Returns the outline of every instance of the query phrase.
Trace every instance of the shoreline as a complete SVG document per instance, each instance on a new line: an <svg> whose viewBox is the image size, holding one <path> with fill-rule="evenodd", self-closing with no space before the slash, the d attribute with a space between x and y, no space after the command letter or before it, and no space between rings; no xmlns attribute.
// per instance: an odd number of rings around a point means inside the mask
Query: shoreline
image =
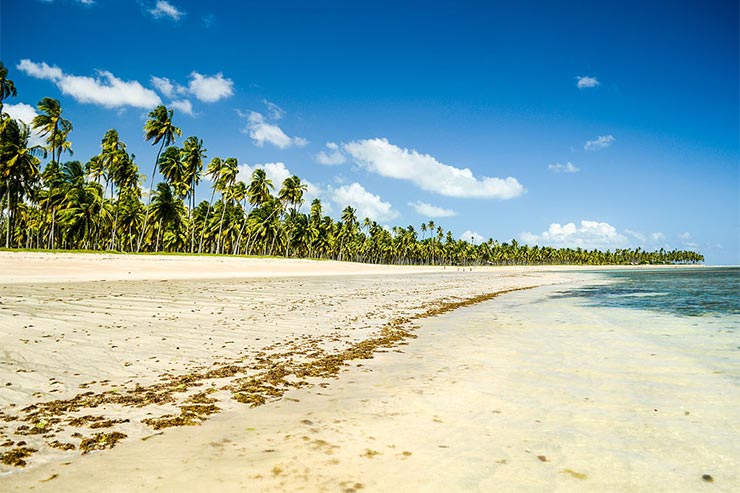
<svg viewBox="0 0 740 493"><path fill-rule="evenodd" d="M118 270L150 277L144 280L116 280L100 257L63 256L67 263L61 266L47 255L16 256L13 270L2 272L0 288L0 322L11 329L0 337L6 355L0 367L0 431L9 438L1 448L4 475L23 476L38 465L72 459L90 451L124 446L128 441L156 436L165 428L198 425L223 412L274 402L292 389L327 385L350 360L373 358L377 352L393 350L412 335L414 321L535 284L563 282L568 276L561 273L514 268L492 272L440 269L430 272L412 268L362 266L362 275L356 275L357 265L236 259L256 277L242 276L243 272L219 270L215 275L237 276L202 280L204 270L172 271L177 264L150 257L132 268L131 257L117 257ZM276 263L291 270L288 278L283 270L271 271ZM225 262L203 262L200 267L225 266ZM153 262L160 264L157 272L143 270ZM84 268L85 264L97 265L99 270ZM87 279L92 274L109 280Z"/></svg>
<svg viewBox="0 0 740 493"><path fill-rule="evenodd" d="M263 264L249 277L201 279L202 269L176 273L166 270L180 264L163 262L155 273L143 271L141 263L131 271L154 278L135 280L76 280L69 265L43 273L52 282L37 282L33 271L24 281L0 284L0 323L11 326L10 334L0 336L6 360L0 364L0 434L12 436L13 446L0 447L0 453L24 447L38 450L25 457L27 468L2 467L0 485L11 491L129 491L195 490L219 485L228 492L253 483L261 491L279 491L308 485L310 489L375 490L392 486L382 479L388 469L424 482L423 473L441 460L457 464L442 480L469 481L466 463L454 462L455 440L467 441L475 423L496 437L519 443L528 433L516 420L501 428L477 412L495 401L513 411L504 382L519 369L551 367L547 360L560 351L580 351L574 340L564 346L550 322L536 318L542 293L595 281L603 268L496 267L459 272L455 268L426 272L401 267L355 273L355 264L332 266L320 274L298 263L287 261L299 275L262 275L280 260L238 259L242 265ZM600 476L584 465L562 465L547 481L570 480L569 487L592 487ZM539 462L558 456L554 449L543 453L530 452L497 484L480 475L478 485L521 485L516 476ZM485 307L496 308L496 331L438 331L458 319L464 328ZM519 376L508 385L542 398L537 382ZM514 461L511 453L496 447L497 461ZM564 383L557 383L546 395L571 392ZM516 335L515 347L504 340L487 345L508 333ZM587 332L578 332L582 344L599 341ZM456 350L457 364L447 360L446 346ZM190 279L158 279L162 275L190 275ZM428 397L421 420L415 406ZM607 354L621 339L605 342ZM427 441L441 432L440 446ZM495 364L496 372L474 370ZM140 477L136 485L126 482L131 476ZM519 322L510 312L526 314ZM48 263L44 255L31 262ZM13 269L22 272L23 259ZM221 269L216 275L235 274ZM470 456L475 465L482 457Z"/></svg>
<svg viewBox="0 0 740 493"><path fill-rule="evenodd" d="M377 275L392 275L467 271L496 273L536 271L550 272L589 271L631 269L652 269L703 268L708 267L700 264L686 265L532 265L492 266L396 265L357 263L329 260L299 259L274 257L266 258L219 255L147 254L20 251L0 251L0 280L1 284L101 281L191 280L243 279L289 277Z"/></svg>

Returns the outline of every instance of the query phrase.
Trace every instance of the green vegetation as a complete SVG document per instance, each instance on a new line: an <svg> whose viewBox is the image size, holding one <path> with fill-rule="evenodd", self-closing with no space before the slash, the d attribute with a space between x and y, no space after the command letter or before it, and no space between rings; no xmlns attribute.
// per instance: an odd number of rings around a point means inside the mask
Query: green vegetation
<svg viewBox="0 0 740 493"><path fill-rule="evenodd" d="M307 214L300 212L306 187L296 175L285 180L277 191L262 169L255 169L248 184L238 180L238 159L213 157L204 172L213 187L210 200L195 204L195 189L202 176L207 150L197 136L186 137L182 149L174 145L183 132L173 124L173 111L161 105L152 110L144 127L145 139L159 146L151 175L164 177L142 201L144 176L115 129L106 131L101 141L100 152L85 163L77 161L60 162L64 153L72 154L72 145L68 138L74 127L63 117L60 102L46 97L38 103L39 114L31 125L46 141L46 146L29 146L30 127L2 112L3 101L17 93L4 65L0 61L0 206L3 212L0 230L5 248L81 250L131 252L200 253L243 255L275 255L392 264L478 265L547 264L654 264L703 262L703 255L690 251L643 251L639 248L604 251L519 245L516 239L503 244L491 239L478 245L457 239L432 221L420 224L419 234L414 226L386 229L368 218L360 219L349 205L342 212L339 222L324 214L320 199L314 199ZM41 169L42 158L50 160Z"/></svg>

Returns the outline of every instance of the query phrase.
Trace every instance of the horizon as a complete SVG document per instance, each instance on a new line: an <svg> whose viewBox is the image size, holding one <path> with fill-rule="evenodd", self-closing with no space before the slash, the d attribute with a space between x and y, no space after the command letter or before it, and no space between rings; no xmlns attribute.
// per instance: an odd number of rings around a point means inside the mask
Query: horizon
<svg viewBox="0 0 740 493"><path fill-rule="evenodd" d="M425 5L414 2L360 4L283 2L269 5L224 1L217 6L182 0L8 0L2 3L1 55L19 94L5 101L5 111L18 119L32 118L37 102L46 95L59 100L74 129L70 136L75 154L61 159L86 161L99 152L100 141L108 128L116 128L148 178L157 150L142 138L147 114L159 103L175 110L174 123L184 131L176 146L193 134L204 140L208 158L238 158L241 180L247 181L252 170L262 167L278 188L283 179L294 173L310 186L304 209L318 196L336 219L346 204L383 225L418 225L431 219L465 240L511 242L562 248L698 250L710 266L740 266L740 234L738 6L736 2L618 3L556 7L531 1L525 5ZM196 201L209 199L209 181L202 180Z"/></svg>

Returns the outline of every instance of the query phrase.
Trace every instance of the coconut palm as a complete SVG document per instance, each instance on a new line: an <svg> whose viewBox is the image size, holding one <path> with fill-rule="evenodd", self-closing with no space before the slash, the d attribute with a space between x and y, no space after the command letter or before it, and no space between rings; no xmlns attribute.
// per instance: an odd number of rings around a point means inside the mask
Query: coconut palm
<svg viewBox="0 0 740 493"><path fill-rule="evenodd" d="M38 110L42 113L33 118L32 127L37 130L42 137L46 137L47 146L51 154L51 160L58 163L64 150L71 152L71 144L66 139L67 135L72 131L73 127L70 121L62 118L62 109L58 100L46 97L37 103Z"/></svg>
<svg viewBox="0 0 740 493"><path fill-rule="evenodd" d="M289 253L292 233L292 224L297 212L298 207L303 203L303 195L307 190L307 186L301 183L301 179L294 175L285 179L279 192L278 197L283 205L284 209L290 207L290 213L286 220L287 237L285 255L287 257Z"/></svg>
<svg viewBox="0 0 740 493"><path fill-rule="evenodd" d="M5 225L6 234L5 243L6 248L10 247L10 238L13 227L18 205L24 197L30 194L39 177L39 156L44 154L44 149L39 146L28 146L28 142L30 131L28 126L13 119L5 118L0 125L0 204L5 197L7 215Z"/></svg>
<svg viewBox="0 0 740 493"><path fill-rule="evenodd" d="M149 186L150 192L147 199L146 215L136 251L140 251L142 241L147 227L149 207L151 203L151 194L161 153L165 146L169 146L175 142L177 137L182 136L182 131L172 124L173 110L169 110L163 105L159 105L149 113L149 118L145 124L144 128L146 141L152 141L152 145L160 144L153 168Z"/></svg>
<svg viewBox="0 0 740 493"><path fill-rule="evenodd" d="M275 189L271 180L267 178L265 170L261 168L257 168L252 173L250 183L247 190L248 202L254 207L259 207L271 198L271 190Z"/></svg>
<svg viewBox="0 0 740 493"><path fill-rule="evenodd" d="M211 182L212 194L208 204L208 206L202 226L198 252L201 253L202 251L204 236L210 212L212 208L213 199L217 190L224 163L219 157L214 157L209 164L205 174L210 178Z"/></svg>
<svg viewBox="0 0 740 493"><path fill-rule="evenodd" d="M0 60L0 116L2 113L3 105L3 101L9 97L13 97L17 96L17 92L13 81L7 78L8 72L7 68L4 65Z"/></svg>
<svg viewBox="0 0 740 493"><path fill-rule="evenodd" d="M184 214L184 206L182 201L178 198L173 186L169 183L161 182L157 186L152 198L151 209L152 218L157 226L157 234L155 247L155 251L159 250L160 239L163 231L176 230L180 228L182 223L182 218Z"/></svg>
<svg viewBox="0 0 740 493"><path fill-rule="evenodd" d="M227 158L223 163L221 168L218 182L215 184L217 188L221 193L222 211L217 238L216 249L216 253L221 253L221 248L224 216L226 211L225 203L233 198L228 193L235 183L238 172L238 161L234 158Z"/></svg>
<svg viewBox="0 0 740 493"><path fill-rule="evenodd" d="M192 215L195 208L195 189L200 180L203 165L203 161L206 157L207 150L203 147L203 141L192 135L185 140L181 153L181 158L185 171L185 179L188 185L187 195L188 199L188 213L190 232L190 252L194 252L194 227Z"/></svg>

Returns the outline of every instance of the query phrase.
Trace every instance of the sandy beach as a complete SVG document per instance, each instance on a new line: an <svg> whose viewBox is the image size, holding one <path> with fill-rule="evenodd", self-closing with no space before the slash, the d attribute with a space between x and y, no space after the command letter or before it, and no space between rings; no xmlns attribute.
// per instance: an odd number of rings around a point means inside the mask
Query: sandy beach
<svg viewBox="0 0 740 493"><path fill-rule="evenodd" d="M711 474L713 491L733 491L740 481L737 471L740 429L731 419L736 408L735 387L691 359L630 331L642 321L626 313L619 324L598 319L587 309L562 301L542 303L555 290L595 281L592 273L553 268L456 269L374 266L349 263L207 257L58 254L0 252L0 430L1 442L0 489L7 491L641 491L702 491L711 485L701 476Z"/></svg>

